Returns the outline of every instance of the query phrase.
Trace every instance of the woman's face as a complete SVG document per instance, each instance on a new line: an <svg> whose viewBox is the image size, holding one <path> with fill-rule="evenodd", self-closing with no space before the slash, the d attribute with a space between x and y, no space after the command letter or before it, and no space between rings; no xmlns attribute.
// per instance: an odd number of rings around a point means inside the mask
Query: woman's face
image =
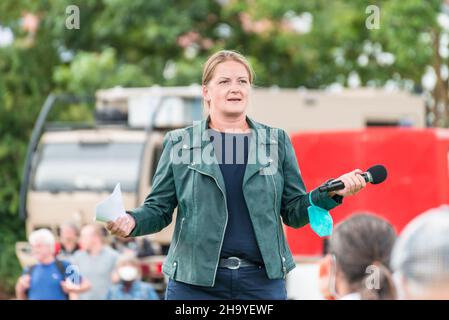
<svg viewBox="0 0 449 320"><path fill-rule="evenodd" d="M210 105L210 113L220 114L226 116L237 116L246 112L249 96L251 86L250 85L248 72L244 65L235 61L226 61L217 65L212 78L207 85L203 86L203 97Z"/></svg>

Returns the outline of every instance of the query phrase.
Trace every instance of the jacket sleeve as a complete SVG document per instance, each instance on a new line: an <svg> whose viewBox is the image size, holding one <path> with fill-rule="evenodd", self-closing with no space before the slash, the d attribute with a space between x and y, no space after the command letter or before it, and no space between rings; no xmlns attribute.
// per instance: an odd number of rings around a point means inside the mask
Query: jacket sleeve
<svg viewBox="0 0 449 320"><path fill-rule="evenodd" d="M284 185L281 204L281 215L284 223L289 226L295 228L299 228L309 223L308 213L307 209L310 205L309 200L309 193L307 193L303 180L301 176L298 164L291 141L287 133L282 130L283 140L283 151L284 155L282 164L284 180ZM317 188L311 191L312 195L312 200L314 204L327 210L334 208L342 202L342 197L329 197L327 192L320 192Z"/></svg>
<svg viewBox="0 0 449 320"><path fill-rule="evenodd" d="M141 206L127 212L135 219L136 225L129 236L131 237L144 235L158 232L171 223L173 212L177 205L177 199L171 158L171 154L173 147L173 143L170 138L170 133L167 133L164 138L162 155L159 160L155 174L153 179L153 183L151 191Z"/></svg>

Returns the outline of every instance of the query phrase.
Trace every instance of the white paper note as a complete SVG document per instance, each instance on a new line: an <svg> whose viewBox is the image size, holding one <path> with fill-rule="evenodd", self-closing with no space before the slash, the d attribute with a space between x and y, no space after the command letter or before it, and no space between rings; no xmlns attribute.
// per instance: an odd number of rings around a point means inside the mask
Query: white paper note
<svg viewBox="0 0 449 320"><path fill-rule="evenodd" d="M117 218L126 214L123 203L122 198L120 183L118 183L115 187L111 195L109 195L106 199L96 205L96 213L95 220L102 222L115 221Z"/></svg>

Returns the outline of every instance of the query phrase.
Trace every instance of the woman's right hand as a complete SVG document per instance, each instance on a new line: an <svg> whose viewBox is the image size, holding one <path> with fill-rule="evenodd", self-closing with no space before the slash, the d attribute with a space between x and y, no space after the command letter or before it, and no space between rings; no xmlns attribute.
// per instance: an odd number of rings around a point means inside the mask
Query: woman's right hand
<svg viewBox="0 0 449 320"><path fill-rule="evenodd" d="M129 236L129 235L135 227L136 224L134 219L131 215L127 214L126 215L118 218L114 221L108 221L106 227L111 233L113 235L115 235L121 237L125 237Z"/></svg>

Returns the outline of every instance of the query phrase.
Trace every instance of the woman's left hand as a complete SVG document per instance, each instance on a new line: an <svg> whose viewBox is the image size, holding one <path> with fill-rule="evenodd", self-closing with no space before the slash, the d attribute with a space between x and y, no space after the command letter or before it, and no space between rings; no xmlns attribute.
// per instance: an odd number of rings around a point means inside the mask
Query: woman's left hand
<svg viewBox="0 0 449 320"><path fill-rule="evenodd" d="M329 192L330 198L336 194L342 196L350 196L354 195L364 188L367 184L364 178L361 174L363 173L359 168L350 172L342 175L334 180L339 180L343 182L346 188L340 190Z"/></svg>

